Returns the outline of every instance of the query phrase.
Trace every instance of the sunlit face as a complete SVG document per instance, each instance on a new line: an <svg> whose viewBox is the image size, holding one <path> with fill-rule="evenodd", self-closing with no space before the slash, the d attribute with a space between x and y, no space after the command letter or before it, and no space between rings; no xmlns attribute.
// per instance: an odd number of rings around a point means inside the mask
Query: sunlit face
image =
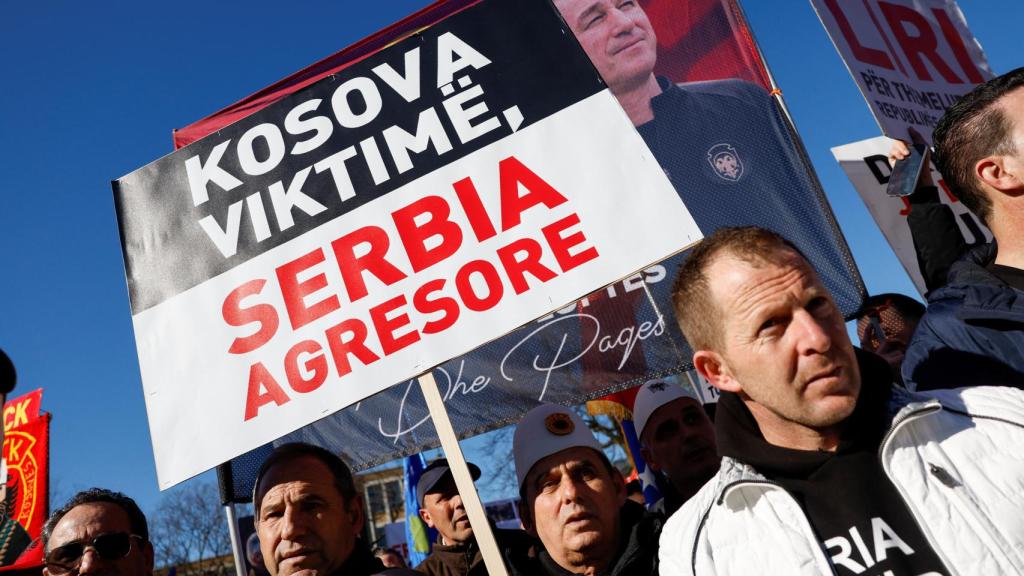
<svg viewBox="0 0 1024 576"><path fill-rule="evenodd" d="M700 485L712 477L720 466L713 425L699 402L691 398L677 398L654 411L646 422L641 440L644 458L652 470L664 472L674 484L681 486Z"/></svg>
<svg viewBox="0 0 1024 576"><path fill-rule="evenodd" d="M759 262L755 265L728 254L719 255L707 268L711 295L721 319L722 345L709 356L720 365L704 365L705 376L719 387L739 392L765 409L787 430L797 427L822 429L837 425L852 413L860 390L860 376L853 348L846 333L843 318L827 290L805 260L795 253L788 253L780 263Z"/></svg>
<svg viewBox="0 0 1024 576"><path fill-rule="evenodd" d="M604 555L610 550L616 550L619 539L619 514L626 497L625 485L620 473L608 471L595 449L583 447L573 447L543 458L532 467L524 480L527 514L523 521L528 532L539 538L552 558L562 566L585 564L587 559Z"/></svg>
<svg viewBox="0 0 1024 576"><path fill-rule="evenodd" d="M128 514L118 505L108 502L95 502L76 506L66 513L55 525L47 544L47 552L74 542L91 543L98 535L114 533L133 534ZM153 573L153 551L150 543L133 536L128 554L122 558L103 559L92 546L86 547L76 570L68 571L64 568L58 569L53 573L112 576L143 576ZM48 567L42 571L48 576L52 572Z"/></svg>
<svg viewBox="0 0 1024 576"><path fill-rule="evenodd" d="M256 526L266 569L274 576L328 576L338 570L353 551L356 539L363 525L362 501L356 499L347 503L334 484L333 474L323 462L312 456L300 456L272 466L261 479L259 489L265 490L257 517Z"/></svg>
<svg viewBox="0 0 1024 576"><path fill-rule="evenodd" d="M473 531L452 475L448 472L423 498L423 507L420 511L420 516L428 526L437 529L448 544L460 544L470 541L473 537Z"/></svg>
<svg viewBox="0 0 1024 576"><path fill-rule="evenodd" d="M656 62L657 39L647 16L636 0L556 0L556 5L579 42L613 93L620 94L642 85L649 80Z"/></svg>

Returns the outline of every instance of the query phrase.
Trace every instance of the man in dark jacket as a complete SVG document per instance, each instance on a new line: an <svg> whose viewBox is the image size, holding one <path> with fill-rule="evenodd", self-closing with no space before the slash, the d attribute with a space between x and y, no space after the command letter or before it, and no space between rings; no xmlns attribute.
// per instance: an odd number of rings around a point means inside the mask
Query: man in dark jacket
<svg viewBox="0 0 1024 576"><path fill-rule="evenodd" d="M929 294L929 307L907 351L903 366L904 379L910 389L952 388L967 385L1010 385L1024 388L1024 68L1020 68L978 86L948 109L934 131L935 163L958 198L989 226L996 241L989 245L976 247L951 267L947 285Z"/></svg>
<svg viewBox="0 0 1024 576"><path fill-rule="evenodd" d="M420 508L419 513L425 524L438 531L438 539L428 557L416 567L416 571L435 576L486 576L488 572L446 458L431 463L424 471L417 484L416 493ZM497 543L505 559L529 548L533 542L523 530L500 530L492 527ZM480 477L480 470L475 464L467 463L474 481Z"/></svg>
<svg viewBox="0 0 1024 576"><path fill-rule="evenodd" d="M532 410L517 425L513 441L513 449L521 496L520 515L525 529L540 541L531 554L511 559L510 568L515 576L561 576L571 574L614 576L641 576L657 574L657 544L662 524L661 517L647 513L641 505L626 499L626 487L621 473L612 466L584 422L569 408L552 404L544 404Z"/></svg>

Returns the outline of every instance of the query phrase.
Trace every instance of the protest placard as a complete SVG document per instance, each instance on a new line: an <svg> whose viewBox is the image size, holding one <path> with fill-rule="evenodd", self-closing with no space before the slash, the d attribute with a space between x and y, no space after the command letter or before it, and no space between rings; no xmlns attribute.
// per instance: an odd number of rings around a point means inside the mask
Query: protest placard
<svg viewBox="0 0 1024 576"><path fill-rule="evenodd" d="M497 337L596 288L622 278L699 240L700 232L638 133L547 2L516 3L485 1L114 182L139 357L160 487L164 488L272 440Z"/></svg>
<svg viewBox="0 0 1024 576"><path fill-rule="evenodd" d="M947 107L977 84L993 76L980 45L971 33L962 13L954 0L866 0L862 2L841 2L837 0L810 0L813 6L870 107L885 135L910 142L909 128L913 128L930 144L933 127Z"/></svg>
<svg viewBox="0 0 1024 576"><path fill-rule="evenodd" d="M832 148L833 154L852 183L899 260L921 295L928 292L923 276L907 218L913 208L907 198L892 197L885 192L891 169L886 156L893 142L888 137L880 136L874 138ZM951 211L966 244L989 242L993 236L984 224L949 192L937 171L929 164L933 180L939 187L938 200Z"/></svg>

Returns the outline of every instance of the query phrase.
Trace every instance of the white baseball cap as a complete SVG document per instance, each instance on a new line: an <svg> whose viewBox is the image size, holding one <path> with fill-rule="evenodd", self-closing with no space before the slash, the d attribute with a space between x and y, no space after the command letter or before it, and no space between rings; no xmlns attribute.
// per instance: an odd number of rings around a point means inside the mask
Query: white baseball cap
<svg viewBox="0 0 1024 576"><path fill-rule="evenodd" d="M566 449L576 447L589 447L601 452L601 446L582 419L570 408L553 404L543 404L529 411L517 425L513 440L513 450L518 484L520 488L531 468L541 459Z"/></svg>
<svg viewBox="0 0 1024 576"><path fill-rule="evenodd" d="M642 437L643 431L650 417L657 409L674 400L682 398L690 398L701 402L690 387L679 386L671 379L657 379L646 382L637 393L634 402L633 419L638 439Z"/></svg>

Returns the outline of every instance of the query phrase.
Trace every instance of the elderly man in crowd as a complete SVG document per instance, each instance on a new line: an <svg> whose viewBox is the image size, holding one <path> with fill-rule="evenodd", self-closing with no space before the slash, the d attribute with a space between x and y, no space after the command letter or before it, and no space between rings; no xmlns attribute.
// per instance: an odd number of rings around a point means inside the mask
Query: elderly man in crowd
<svg viewBox="0 0 1024 576"><path fill-rule="evenodd" d="M903 376L910 389L948 388L973 384L1024 387L1024 68L1017 69L977 86L948 109L934 130L934 163L961 202L988 225L995 241L972 249L949 270L947 285L928 294L929 306L907 350L903 365Z"/></svg>
<svg viewBox="0 0 1024 576"><path fill-rule="evenodd" d="M654 472L660 474L667 482L662 483L663 497L653 509L668 517L698 491L718 470L719 460L713 425L699 400L690 388L685 389L668 380L656 380L647 383L639 390L634 402L633 417L644 460Z"/></svg>
<svg viewBox="0 0 1024 576"><path fill-rule="evenodd" d="M260 467L255 484L253 500L255 522L266 567L272 576L363 576L373 574L416 574L410 570L386 569L360 537L364 522L363 506L348 466L337 456L323 448L309 444L291 443L277 447Z"/></svg>
<svg viewBox="0 0 1024 576"><path fill-rule="evenodd" d="M486 567L473 530L447 461L443 458L434 461L424 470L417 484L416 494L420 508L419 515L427 526L438 530L438 540L425 560L417 566L415 570L434 576L448 576L487 575ZM533 542L522 530L503 530L494 528L493 533L504 558L510 562L515 554L525 554ZM475 464L467 463L473 480L480 478L480 470Z"/></svg>
<svg viewBox="0 0 1024 576"><path fill-rule="evenodd" d="M599 444L580 417L567 407L545 404L530 411L518 424L514 436L513 445L516 473L521 495L520 514L524 527L529 534L539 539L541 545L527 562L513 563L513 574L534 576L576 574L619 576L642 576L657 573L657 540L661 525L660 517L647 514L641 505L627 500L624 478L603 453Z"/></svg>
<svg viewBox="0 0 1024 576"><path fill-rule="evenodd" d="M915 395L893 386L889 367L877 356L853 349L841 314L813 269L792 244L770 231L754 228L720 229L695 248L680 271L674 294L677 318L693 350L696 369L722 392L716 416L717 439L723 459L719 473L668 521L661 536L661 574L1020 574L1024 568L1024 503L1016 489L1024 483L1024 453L1006 448L1024 443L1024 392L1015 389L977 387Z"/></svg>
<svg viewBox="0 0 1024 576"><path fill-rule="evenodd" d="M55 576L96 574L106 576L151 576L153 571L154 555L145 516L133 500L121 493L99 488L93 488L77 493L65 505L53 512L43 527L42 538L45 555L44 576Z"/></svg>

